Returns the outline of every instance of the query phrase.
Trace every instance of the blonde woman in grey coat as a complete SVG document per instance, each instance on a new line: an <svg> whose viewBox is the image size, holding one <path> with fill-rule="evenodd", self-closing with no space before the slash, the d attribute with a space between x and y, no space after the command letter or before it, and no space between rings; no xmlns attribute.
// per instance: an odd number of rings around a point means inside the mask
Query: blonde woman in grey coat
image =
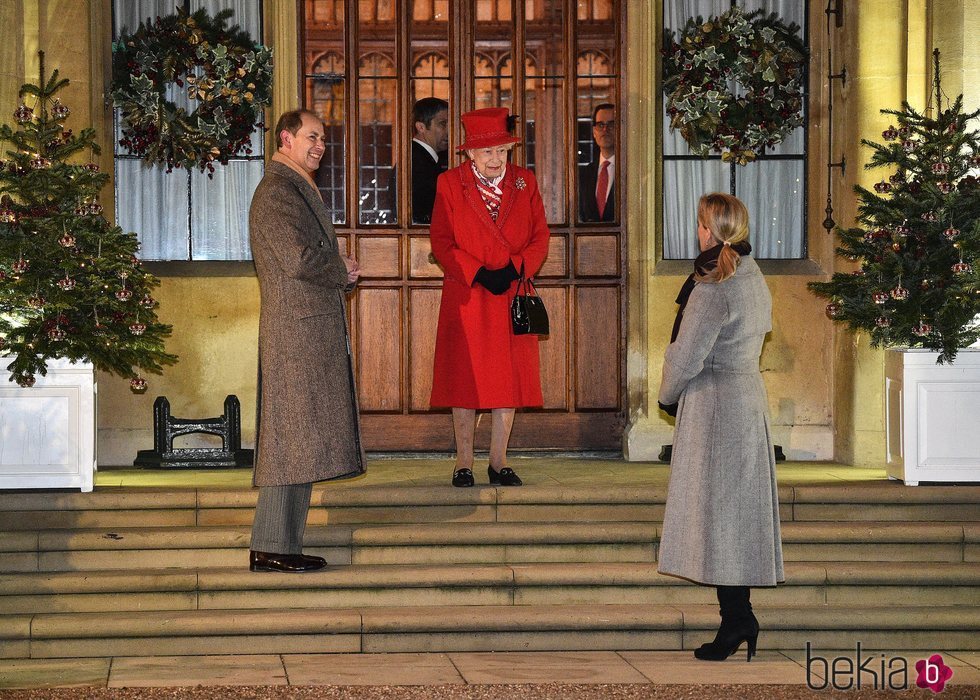
<svg viewBox="0 0 980 700"><path fill-rule="evenodd" d="M765 390L758 364L766 332L771 331L771 297L758 265L748 254L748 212L741 200L724 193L703 195L698 206L698 235L701 252L678 300L681 305L672 341L666 352L659 398L661 408L676 418L667 502L659 555L659 572L716 587L722 621L715 639L694 651L699 660L725 660L745 641L748 661L755 653L759 627L750 605L750 586L773 586L784 580L774 459Z"/></svg>

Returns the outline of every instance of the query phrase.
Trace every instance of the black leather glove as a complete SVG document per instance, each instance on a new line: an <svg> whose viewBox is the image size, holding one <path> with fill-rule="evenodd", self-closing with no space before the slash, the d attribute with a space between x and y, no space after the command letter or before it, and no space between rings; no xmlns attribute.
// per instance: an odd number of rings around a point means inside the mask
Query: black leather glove
<svg viewBox="0 0 980 700"><path fill-rule="evenodd" d="M677 403L670 404L668 405L658 402L659 409L663 411L668 415L675 418L677 413L679 404Z"/></svg>
<svg viewBox="0 0 980 700"><path fill-rule="evenodd" d="M492 270L488 270L484 267L479 268L475 276L475 281L480 284L493 294L498 295L503 294L509 290L511 282L519 277L511 261L507 267Z"/></svg>

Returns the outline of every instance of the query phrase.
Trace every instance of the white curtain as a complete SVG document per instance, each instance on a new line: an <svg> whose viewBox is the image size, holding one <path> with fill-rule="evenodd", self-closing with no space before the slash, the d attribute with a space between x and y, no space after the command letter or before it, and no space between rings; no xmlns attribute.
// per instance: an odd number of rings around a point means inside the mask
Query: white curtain
<svg viewBox="0 0 980 700"><path fill-rule="evenodd" d="M664 160L664 259L689 259L697 256L696 225L697 202L702 194L715 191L732 192L732 171L734 167L734 193L746 203L750 213L750 239L754 255L760 259L803 258L805 237L804 223L805 199L804 127L800 127L769 153L786 156L800 156L793 160L756 161L745 166L733 166L716 159ZM682 29L689 17L719 15L731 8L730 0L664 0L664 19L666 27L676 32ZM805 28L805 3L801 0L740 0L738 4L747 14L761 7L765 13L776 12L786 24L793 23ZM668 118L664 113L663 152L665 156L691 156L688 146L679 133L670 131Z"/></svg>
<svg viewBox="0 0 980 700"><path fill-rule="evenodd" d="M251 258L248 242L248 207L253 192L264 171L263 160L232 161L226 166L216 165L213 180L196 170L191 173L179 168L167 173L165 167L147 164L136 159L116 158L117 222L124 230L137 232L141 245L141 258L152 260L246 260ZM178 0L113 0L115 37L134 32L143 20L173 14ZM228 22L228 26L239 25L257 44L261 39L261 9L259 0L191 0L191 13L203 8L213 15L225 8L235 12ZM183 90L172 86L168 91L167 98L191 112L196 105L188 100ZM257 132L252 139L252 156L262 157L263 140ZM127 150L117 144L121 134L120 119L117 112L116 155L124 155Z"/></svg>

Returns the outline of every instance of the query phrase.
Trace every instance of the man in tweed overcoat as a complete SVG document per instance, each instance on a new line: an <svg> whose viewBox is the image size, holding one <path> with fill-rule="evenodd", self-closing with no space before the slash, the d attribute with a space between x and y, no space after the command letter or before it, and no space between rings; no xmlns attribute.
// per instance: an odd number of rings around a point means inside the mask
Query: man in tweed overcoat
<svg viewBox="0 0 980 700"><path fill-rule="evenodd" d="M312 112L297 110L283 114L276 127L277 150L254 194L249 215L250 241L261 294L259 341L260 364L257 451L253 482L260 489L251 539L250 569L254 571L307 571L324 567L324 559L302 554L303 537L313 482L363 474L365 461L361 443L346 316L345 292L352 290L361 272L356 262L340 253L331 218L311 177L324 153L324 130L321 120Z"/></svg>

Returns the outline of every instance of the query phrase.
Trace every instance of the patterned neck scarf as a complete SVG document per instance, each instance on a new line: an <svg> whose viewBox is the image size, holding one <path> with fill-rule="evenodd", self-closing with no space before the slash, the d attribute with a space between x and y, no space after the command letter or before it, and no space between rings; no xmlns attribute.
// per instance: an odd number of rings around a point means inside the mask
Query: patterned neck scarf
<svg viewBox="0 0 980 700"><path fill-rule="evenodd" d="M471 165L476 181L478 190L493 221L497 220L501 203L502 191L495 183L501 182L503 178L503 174L492 181L480 174L474 162L471 160Z"/></svg>

